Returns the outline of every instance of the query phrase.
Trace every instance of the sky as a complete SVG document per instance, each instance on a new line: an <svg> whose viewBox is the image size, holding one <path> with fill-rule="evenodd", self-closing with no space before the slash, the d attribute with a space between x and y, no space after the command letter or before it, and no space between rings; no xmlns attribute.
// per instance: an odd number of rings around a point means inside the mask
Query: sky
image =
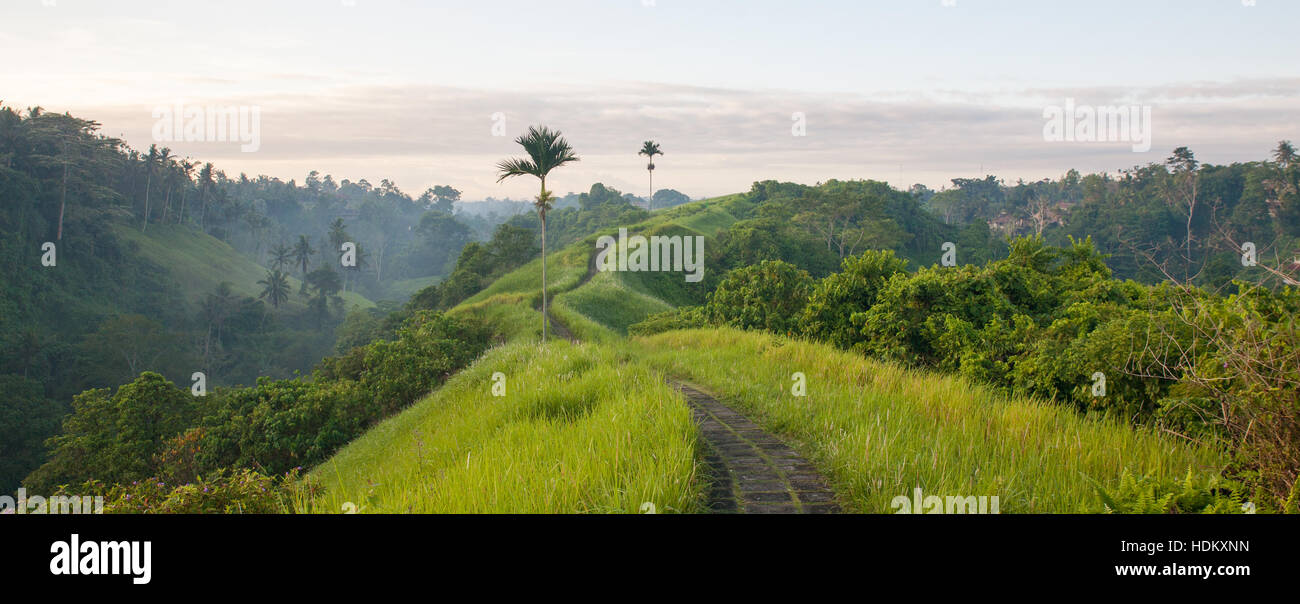
<svg viewBox="0 0 1300 604"><path fill-rule="evenodd" d="M1070 168L1097 173L1162 161L1174 147L1189 146L1203 162L1263 160L1280 139L1300 140L1299 2L1292 0L1145 0L1074 2L1038 0L482 0L461 2L353 0L197 1L5 0L0 29L0 102L91 118L138 150L155 143L227 171L302 180L311 169L343 179L391 180L413 196L436 183L456 186L468 199L532 197L537 183L518 178L497 184L495 162L521 152L512 140L533 123L560 129L583 160L559 170L547 182L557 193L586 190L595 181L643 196L649 191L644 159L635 155L643 140L657 140L666 154L656 160L655 188L673 188L695 198L744 191L756 180L877 179L903 188L917 182L939 189L955 178L993 174L1009 182L1059 176ZM1100 142L1046 136L1050 110L1067 104L1083 108L1132 107L1149 111L1149 150L1113 133ZM256 142L158 132L163 107L184 112L228 108L256 109Z"/></svg>

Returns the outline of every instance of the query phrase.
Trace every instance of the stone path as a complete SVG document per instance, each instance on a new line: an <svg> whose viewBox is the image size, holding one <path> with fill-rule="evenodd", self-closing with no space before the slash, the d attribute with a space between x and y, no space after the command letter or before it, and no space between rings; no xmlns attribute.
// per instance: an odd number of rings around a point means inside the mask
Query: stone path
<svg viewBox="0 0 1300 604"><path fill-rule="evenodd" d="M713 482L708 498L708 509L716 513L779 514L812 513L837 513L841 511L828 484L811 463L775 437L765 432L749 419L706 394L682 382L670 381L688 400L707 446L705 461Z"/></svg>
<svg viewBox="0 0 1300 604"><path fill-rule="evenodd" d="M705 393L682 382L669 379L669 383L683 394L690 405L706 447L705 465L712 482L707 501L708 510L715 513L771 514L837 513L841 511L827 482L805 458L744 416ZM547 309L553 336L578 343L573 333ZM593 255L587 274L580 283L584 283L595 274Z"/></svg>

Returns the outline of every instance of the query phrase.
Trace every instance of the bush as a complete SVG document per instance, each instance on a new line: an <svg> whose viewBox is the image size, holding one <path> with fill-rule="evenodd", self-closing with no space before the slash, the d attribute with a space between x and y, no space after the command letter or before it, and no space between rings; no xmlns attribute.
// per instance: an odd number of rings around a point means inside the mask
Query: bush
<svg viewBox="0 0 1300 604"><path fill-rule="evenodd" d="M842 348L851 348L861 340L860 332L852 328L849 319L854 313L865 311L875 304L880 291L892 276L906 271L907 261L896 257L892 250L880 251L868 251L861 255L844 259L841 266L841 272L832 274L821 280L816 284L800 319L800 328L805 335L822 340Z"/></svg>
<svg viewBox="0 0 1300 604"><path fill-rule="evenodd" d="M157 477L110 485L95 481L85 482L77 492L78 497L88 495L103 497L104 513L123 514L155 513L160 514L209 514L216 513L263 514L286 513L294 511L294 501L303 499L317 488L298 480L298 469L277 478L246 469L228 473L224 471L183 484L171 483ZM68 495L66 487L61 487L56 495Z"/></svg>
<svg viewBox="0 0 1300 604"><path fill-rule="evenodd" d="M384 415L391 414L412 403L446 380L453 373L469 364L486 349L491 335L487 328L477 323L428 311L416 311L399 332L395 340L373 342L366 351L360 376L361 387L378 405L379 411Z"/></svg>
<svg viewBox="0 0 1300 604"><path fill-rule="evenodd" d="M157 474L157 456L163 449L166 441L192 425L197 415L196 398L155 372L144 372L134 381L120 387L111 397L109 389L92 389L75 396L73 400L73 413L64 420L63 433L47 440L51 458L23 481L30 490L50 492L60 485L95 479L120 483Z"/></svg>
<svg viewBox="0 0 1300 604"><path fill-rule="evenodd" d="M745 329L760 329L782 334L790 334L796 330L799 317L807 301L814 282L808 273L784 261L765 261L759 264L730 271L709 298L704 308L704 315L714 324Z"/></svg>

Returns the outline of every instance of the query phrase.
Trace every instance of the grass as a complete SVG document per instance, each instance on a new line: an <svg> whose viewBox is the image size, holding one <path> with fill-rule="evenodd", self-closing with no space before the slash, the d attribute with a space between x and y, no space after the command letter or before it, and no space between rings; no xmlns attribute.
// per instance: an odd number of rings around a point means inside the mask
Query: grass
<svg viewBox="0 0 1300 604"><path fill-rule="evenodd" d="M462 304L449 311L449 315L474 317L488 325L506 342L527 341L535 343L541 341L541 313L531 308L530 297L526 294L499 294L488 299L471 304Z"/></svg>
<svg viewBox="0 0 1300 604"><path fill-rule="evenodd" d="M398 280L390 282L385 285L382 299L396 301L404 301L408 300L417 293L425 288L436 284L443 280L441 276L429 276L408 279Z"/></svg>
<svg viewBox="0 0 1300 604"><path fill-rule="evenodd" d="M338 513L350 501L363 513L639 513L648 501L660 512L698 512L703 482L697 479L695 426L685 401L655 373L614 347L553 342L543 349L524 342L497 347L430 396L374 428L310 473L310 479L326 488L319 497L300 506L299 512ZM506 395L499 398L490 394L496 371L505 375Z"/></svg>
<svg viewBox="0 0 1300 604"><path fill-rule="evenodd" d="M1089 418L1051 403L1003 397L955 377L912 371L819 344L723 328L666 333L634 340L652 365L702 386L773 432L788 438L823 471L846 503L859 512L892 513L891 499L920 487L925 494L942 496L999 496L1002 513L1071 513L1099 508L1095 484L1113 489L1126 469L1136 475L1182 480L1188 471L1215 476L1227 460L1221 451L1198 447L1119 422ZM795 371L807 375L807 397L795 397L790 393Z"/></svg>
<svg viewBox="0 0 1300 604"><path fill-rule="evenodd" d="M150 225L145 233L129 225L118 223L113 226L113 231L120 238L139 246L140 255L152 262L168 269L170 274L190 301L198 302L218 287L221 282L229 282L232 290L236 295L257 298L263 289L256 281L266 278L267 269L254 262L224 242L187 226L177 225ZM348 308L373 308L375 304L357 292L345 292L340 294ZM302 282L298 278L289 277L292 294L287 307L297 310L307 308L303 298L297 294Z"/></svg>
<svg viewBox="0 0 1300 604"><path fill-rule="evenodd" d="M586 273L591 250L594 246L594 238L590 242L586 241L575 243L564 249L549 254L547 266L548 289L552 294L576 287ZM474 304L501 294L527 294L540 300L541 268L541 259L537 258L503 276L488 287L467 299L461 304Z"/></svg>
<svg viewBox="0 0 1300 604"><path fill-rule="evenodd" d="M672 306L663 301L632 289L620 277L620 273L603 272L595 274L589 282L571 291L561 294L555 298L556 308L562 307L610 329L620 335L626 335L628 326L642 320L650 314L671 310Z"/></svg>
<svg viewBox="0 0 1300 604"><path fill-rule="evenodd" d="M1214 476L1225 462L1225 454L1110 420L1097 420L1047 402L1007 398L958 378L910 370L813 343L721 328L675 332L627 341L626 326L680 302L682 291L667 291L663 282L627 273L598 273L583 284L595 236L551 254L548 264L554 315L586 343L575 346L559 340L540 346L540 261L532 261L450 311L480 318L495 327L504 342L428 397L368 432L309 475L326 488L323 495L300 506L300 511L337 512L349 501L365 512L636 512L648 501L660 511L698 512L706 479L699 473L697 431L683 398L663 384L663 373L692 381L784 438L818 465L850 511L890 513L892 499L920 487L925 495L998 496L1002 513L1096 511L1098 486L1112 490L1126 471L1141 477L1181 479L1189 472ZM734 196L669 208L628 229L634 232L687 228L712 236L736 220L728 208L744 199ZM807 375L807 397L790 395L793 373ZM506 375L507 397L490 396L494 372Z"/></svg>

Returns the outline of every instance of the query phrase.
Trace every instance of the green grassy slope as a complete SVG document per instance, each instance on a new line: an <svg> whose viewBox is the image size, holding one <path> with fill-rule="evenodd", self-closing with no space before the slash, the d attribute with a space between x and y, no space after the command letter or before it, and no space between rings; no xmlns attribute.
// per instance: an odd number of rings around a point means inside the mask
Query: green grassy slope
<svg viewBox="0 0 1300 604"><path fill-rule="evenodd" d="M187 226L175 225L151 225L144 234L137 228L122 224L115 224L112 231L121 239L135 244L143 257L169 270L171 276L190 300L196 302L215 290L221 282L229 282L234 293L241 296L257 297L263 288L256 283L265 278L267 269L252 261L224 242ZM356 292L344 292L342 296L348 308L370 308L375 304ZM301 308L306 305L296 293L301 284L300 280L290 277L290 285L295 294L289 300L290 307Z"/></svg>
<svg viewBox="0 0 1300 604"><path fill-rule="evenodd" d="M658 513L698 511L702 486L695 478L697 449L693 420L684 400L657 375L614 347L552 341L544 350L529 341L497 347L430 396L366 433L312 472L310 477L325 487L325 494L300 510L337 513L350 501L362 512L535 513L638 513L649 502ZM492 396L493 374L504 376L505 396Z"/></svg>
<svg viewBox="0 0 1300 604"><path fill-rule="evenodd" d="M681 395L661 387L666 376L689 380L745 412L817 464L850 510L889 513L891 499L920 487L927 495L998 495L1004 512L1070 512L1099 510L1096 486L1113 487L1124 472L1162 479L1216 473L1225 461L1222 453L1112 421L1082 417L1071 410L1039 401L1005 398L955 377L911 371L822 345L724 329L697 330L626 340L626 326L650 313L673 307L680 294L660 276L632 273L598 273L587 280L587 267L596 235L550 255L548 266L555 316L586 343L576 346L556 341L540 348L539 262L527 264L451 311L487 319L508 340L437 392L363 436L313 473L328 489L311 509L334 513L348 500L368 511L637 511L640 502L653 502L660 511L696 511L703 486L697 468L696 431ZM735 196L684 205L664 211L629 230L690 229L711 236L735 221L726 206L741 199ZM491 374L505 373L511 394L499 398L489 395ZM808 376L808 397L795 398L789 392L794 371Z"/></svg>
<svg viewBox="0 0 1300 604"><path fill-rule="evenodd" d="M1221 451L1188 445L1183 441L1113 421L1088 418L1053 403L1002 397L960 378L913 371L819 344L730 329L709 329L667 333L635 340L653 366L703 386L773 431L791 440L823 470L846 502L861 512L890 513L892 497L912 494L915 487L931 495L999 496L1003 513L1065 513L1097 510L1100 502L1094 485L1114 490L1125 469L1134 475L1178 480L1189 472L1216 475L1227 461ZM806 396L796 398L791 390L796 371L806 375Z"/></svg>

